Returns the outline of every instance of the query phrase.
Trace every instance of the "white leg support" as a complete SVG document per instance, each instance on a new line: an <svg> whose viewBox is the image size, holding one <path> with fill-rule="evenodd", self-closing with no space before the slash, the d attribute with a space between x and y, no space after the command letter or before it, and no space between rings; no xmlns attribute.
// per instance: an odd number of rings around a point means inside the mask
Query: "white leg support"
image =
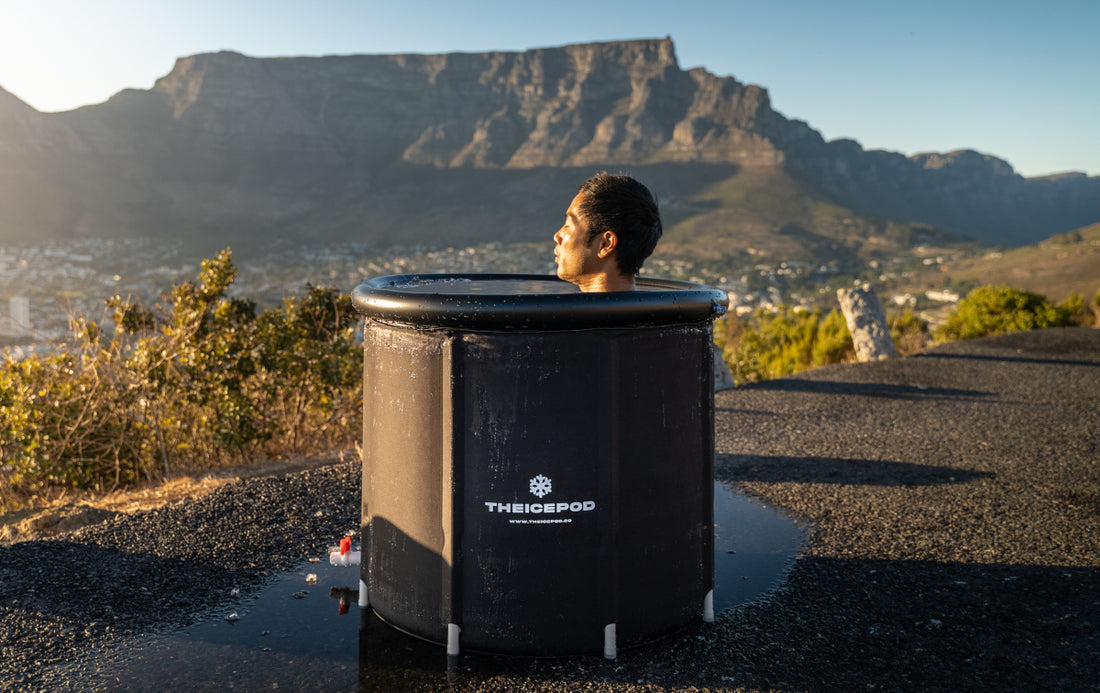
<svg viewBox="0 0 1100 693"><path fill-rule="evenodd" d="M457 624L448 624L447 655L452 656L456 656L460 654L460 628Z"/></svg>
<svg viewBox="0 0 1100 693"><path fill-rule="evenodd" d="M702 621L709 623L713 622L715 618L713 600L713 590L709 590L704 599L703 606Z"/></svg>
<svg viewBox="0 0 1100 693"><path fill-rule="evenodd" d="M616 624L612 623L605 626L604 633L604 657L607 659L615 659L617 655L616 634Z"/></svg>
<svg viewBox="0 0 1100 693"><path fill-rule="evenodd" d="M369 597L366 584L361 578L359 583L358 606L362 608L369 607Z"/></svg>

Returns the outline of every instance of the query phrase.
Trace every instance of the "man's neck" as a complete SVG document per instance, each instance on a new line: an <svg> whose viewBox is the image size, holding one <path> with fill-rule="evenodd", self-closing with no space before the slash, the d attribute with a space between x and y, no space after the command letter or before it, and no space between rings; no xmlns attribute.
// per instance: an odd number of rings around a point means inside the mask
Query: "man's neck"
<svg viewBox="0 0 1100 693"><path fill-rule="evenodd" d="M635 279L633 275L603 273L588 276L580 279L577 283L582 292L605 292L632 291L636 290Z"/></svg>

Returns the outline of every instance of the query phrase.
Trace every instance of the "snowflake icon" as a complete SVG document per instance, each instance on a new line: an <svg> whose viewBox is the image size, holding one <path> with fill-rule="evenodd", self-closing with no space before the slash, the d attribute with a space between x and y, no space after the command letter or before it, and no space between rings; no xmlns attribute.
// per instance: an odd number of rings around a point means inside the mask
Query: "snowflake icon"
<svg viewBox="0 0 1100 693"><path fill-rule="evenodd" d="M540 474L530 480L530 484L529 488L530 492L540 498L541 498L548 494L552 491L552 480Z"/></svg>

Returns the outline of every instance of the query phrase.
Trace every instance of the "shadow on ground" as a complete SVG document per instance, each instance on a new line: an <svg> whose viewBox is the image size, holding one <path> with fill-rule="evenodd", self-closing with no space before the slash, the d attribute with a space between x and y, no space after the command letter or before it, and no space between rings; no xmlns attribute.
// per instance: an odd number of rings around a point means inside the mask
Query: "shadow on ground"
<svg viewBox="0 0 1100 693"><path fill-rule="evenodd" d="M1098 606L1093 586L1100 580L1100 569L1047 566L973 565L919 561L886 561L807 558L799 561L788 588L769 599L720 616L716 624L700 624L654 644L620 651L615 662L596 657L532 659L468 655L448 660L439 648L410 638L373 619L360 637L360 691L537 688L554 685L564 690L620 681L675 689L689 687L832 691L871 690L1089 690L1095 687L1093 660L1100 640L1097 634Z"/></svg>
<svg viewBox="0 0 1100 693"><path fill-rule="evenodd" d="M788 378L760 382L744 386L744 389L836 395L849 395L898 399L955 399L974 400L992 395L987 391L948 388L852 382L843 382Z"/></svg>
<svg viewBox="0 0 1100 693"><path fill-rule="evenodd" d="M988 361L1023 364L1046 365L1079 366L1093 368L1100 367L1098 363L1087 361L1029 356L1020 356L977 354L963 354L936 352L930 353L913 354L911 358L924 359L955 359L981 361Z"/></svg>
<svg viewBox="0 0 1100 693"><path fill-rule="evenodd" d="M719 479L736 482L749 481L848 484L887 486L909 486L965 483L977 479L994 477L992 473L905 462L803 456L733 455L717 455L716 464Z"/></svg>

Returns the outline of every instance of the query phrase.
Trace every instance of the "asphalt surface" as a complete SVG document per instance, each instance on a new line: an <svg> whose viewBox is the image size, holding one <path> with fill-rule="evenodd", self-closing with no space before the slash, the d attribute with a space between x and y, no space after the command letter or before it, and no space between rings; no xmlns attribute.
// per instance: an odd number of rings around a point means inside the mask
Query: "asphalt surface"
<svg viewBox="0 0 1100 693"><path fill-rule="evenodd" d="M648 646L622 650L614 662L595 657L546 659L474 658L446 674L427 665L361 666L359 690L537 691L819 691L1100 690L1100 330L1064 328L953 343L897 360L825 368L716 394L716 476L807 523L811 540L784 583L770 596ZM359 523L359 467L345 464L275 478L245 480L202 498L113 519L55 539L0 547L0 690L113 690L110 668L96 653L135 644L163 629L195 622L230 603L229 587L255 590L279 570L290 568ZM318 679L315 690L334 690Z"/></svg>

